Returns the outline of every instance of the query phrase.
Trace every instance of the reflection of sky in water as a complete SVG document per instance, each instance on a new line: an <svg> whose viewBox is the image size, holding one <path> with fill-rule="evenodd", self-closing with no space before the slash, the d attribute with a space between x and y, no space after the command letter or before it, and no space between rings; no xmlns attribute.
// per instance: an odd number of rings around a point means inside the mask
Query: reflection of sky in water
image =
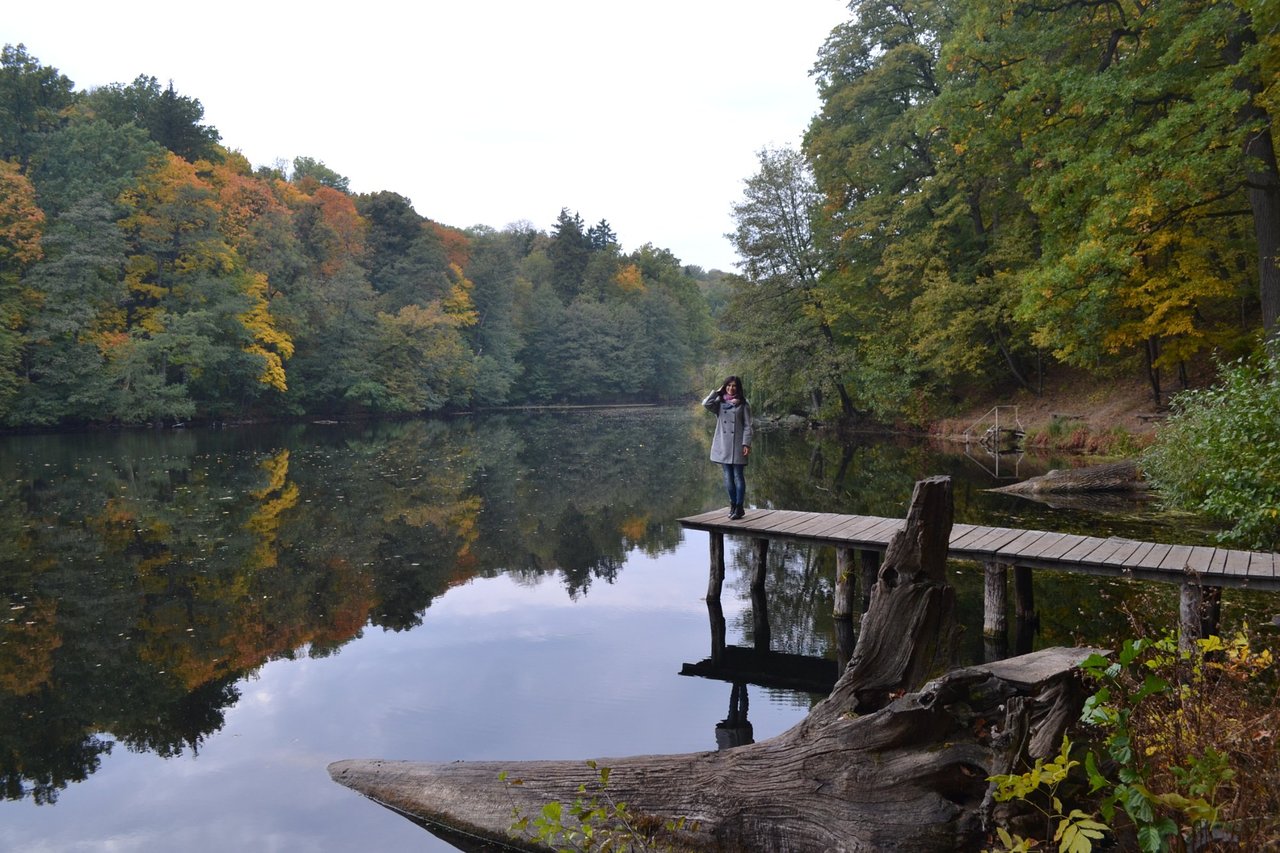
<svg viewBox="0 0 1280 853"><path fill-rule="evenodd" d="M447 592L428 607L421 627L401 634L366 627L364 636L328 658L272 662L240 685L242 697L198 755L166 760L117 747L88 782L69 786L51 808L27 802L0 804L0 849L33 851L105 850L118 851L318 851L450 849L419 828L329 780L325 765L337 759L366 757L425 760L563 758L715 750L715 724L728 713L729 684L678 675L681 663L706 658L711 645L706 603L706 535L692 533L676 552L652 558L634 550L615 583L594 582L588 594L572 602L555 575L533 585L506 577L474 580ZM800 719L807 708L751 687L751 719L758 740L778 733ZM733 627L747 604L727 590L724 599L730 644L743 642Z"/></svg>

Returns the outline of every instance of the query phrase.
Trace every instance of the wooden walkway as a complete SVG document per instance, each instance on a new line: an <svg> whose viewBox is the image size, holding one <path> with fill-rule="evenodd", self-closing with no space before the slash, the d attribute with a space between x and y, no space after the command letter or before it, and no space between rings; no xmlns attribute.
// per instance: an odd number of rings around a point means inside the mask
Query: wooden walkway
<svg viewBox="0 0 1280 853"><path fill-rule="evenodd" d="M1280 554L1200 546L1173 545L1111 537L1101 538L1042 531L954 524L950 539L950 558L1007 566L1112 575L1181 583L1198 574L1200 585L1215 587L1245 587L1280 592ZM752 509L741 520L729 521L723 508L678 520L684 528L762 539L792 540L858 550L883 552L894 533L904 524L904 519L781 510Z"/></svg>

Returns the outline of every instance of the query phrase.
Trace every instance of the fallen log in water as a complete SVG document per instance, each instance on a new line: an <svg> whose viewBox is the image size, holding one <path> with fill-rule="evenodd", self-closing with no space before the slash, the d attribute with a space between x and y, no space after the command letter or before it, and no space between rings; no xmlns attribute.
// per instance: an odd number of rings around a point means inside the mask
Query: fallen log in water
<svg viewBox="0 0 1280 853"><path fill-rule="evenodd" d="M1148 486L1136 462L1132 460L1123 461L1075 469L1051 470L1045 474L1006 486L988 490L996 493L1027 494L1110 492L1120 492L1146 490Z"/></svg>
<svg viewBox="0 0 1280 853"><path fill-rule="evenodd" d="M933 679L954 630L954 595L943 570L952 517L951 481L937 477L917 484L906 524L889 545L853 657L832 694L796 726L773 739L720 752L596 759L599 766L609 768L608 795L651 828L682 817L688 821L672 842L693 849L762 850L973 850L987 834L984 824L990 806L987 776L1012 770L1020 760L1053 754L1069 721L1078 714L1083 697L1072 669L1093 650L1050 649L1015 659L952 671ZM578 786L594 781L596 772L583 761L429 763L357 760L330 764L331 778L418 822L442 825L475 837L509 843L513 811L535 818L549 802L570 803L582 796Z"/></svg>

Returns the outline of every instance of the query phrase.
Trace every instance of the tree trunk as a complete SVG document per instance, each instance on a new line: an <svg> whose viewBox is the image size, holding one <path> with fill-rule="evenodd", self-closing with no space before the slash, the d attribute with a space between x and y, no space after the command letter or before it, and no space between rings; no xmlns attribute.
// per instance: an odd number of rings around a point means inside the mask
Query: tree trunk
<svg viewBox="0 0 1280 853"><path fill-rule="evenodd" d="M1146 489L1147 485L1143 479L1138 464L1130 459L1118 462L1075 469L1051 470L1045 474L1006 486L988 490L993 492L1015 494L1038 494L1064 492L1136 491Z"/></svg>
<svg viewBox="0 0 1280 853"><path fill-rule="evenodd" d="M945 851L978 848L987 834L984 823L992 808L986 777L1013 769L1021 759L1051 755L1084 699L1071 671L1091 650L1050 649L1020 658L954 671L926 684L953 629L954 595L944 571L952 508L950 479L934 478L917 484L906 524L889 545L853 657L831 695L791 730L767 741L718 752L595 759L610 771L607 789L599 791L596 770L581 761L415 763L368 760L330 764L333 779L422 824L438 824L476 837L509 843L514 810L533 819L547 802L571 803L583 797L625 803L633 825L672 844L700 850L758 850ZM681 831L662 830L665 820L687 819ZM520 846L542 850L527 838Z"/></svg>
<svg viewBox="0 0 1280 853"><path fill-rule="evenodd" d="M1264 334L1274 344L1280 312L1280 171L1271 135L1272 117L1256 102L1256 97L1263 87L1263 81L1243 76L1235 85L1250 95L1249 103L1241 110L1240 119L1245 126L1253 128L1245 140L1243 153L1246 159L1246 183L1249 202L1253 218L1259 265L1259 291ZM1247 45L1256 43L1256 36L1248 15L1242 14L1238 31L1228 42L1223 54L1229 62L1239 62Z"/></svg>

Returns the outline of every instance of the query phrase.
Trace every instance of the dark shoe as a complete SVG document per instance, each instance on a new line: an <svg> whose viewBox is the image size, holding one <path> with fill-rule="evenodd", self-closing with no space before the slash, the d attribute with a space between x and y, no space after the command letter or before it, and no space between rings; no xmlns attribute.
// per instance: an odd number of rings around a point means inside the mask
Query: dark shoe
<svg viewBox="0 0 1280 853"><path fill-rule="evenodd" d="M744 514L742 506L739 504L735 504L731 506L731 511L729 515L729 520L734 520L741 519Z"/></svg>

